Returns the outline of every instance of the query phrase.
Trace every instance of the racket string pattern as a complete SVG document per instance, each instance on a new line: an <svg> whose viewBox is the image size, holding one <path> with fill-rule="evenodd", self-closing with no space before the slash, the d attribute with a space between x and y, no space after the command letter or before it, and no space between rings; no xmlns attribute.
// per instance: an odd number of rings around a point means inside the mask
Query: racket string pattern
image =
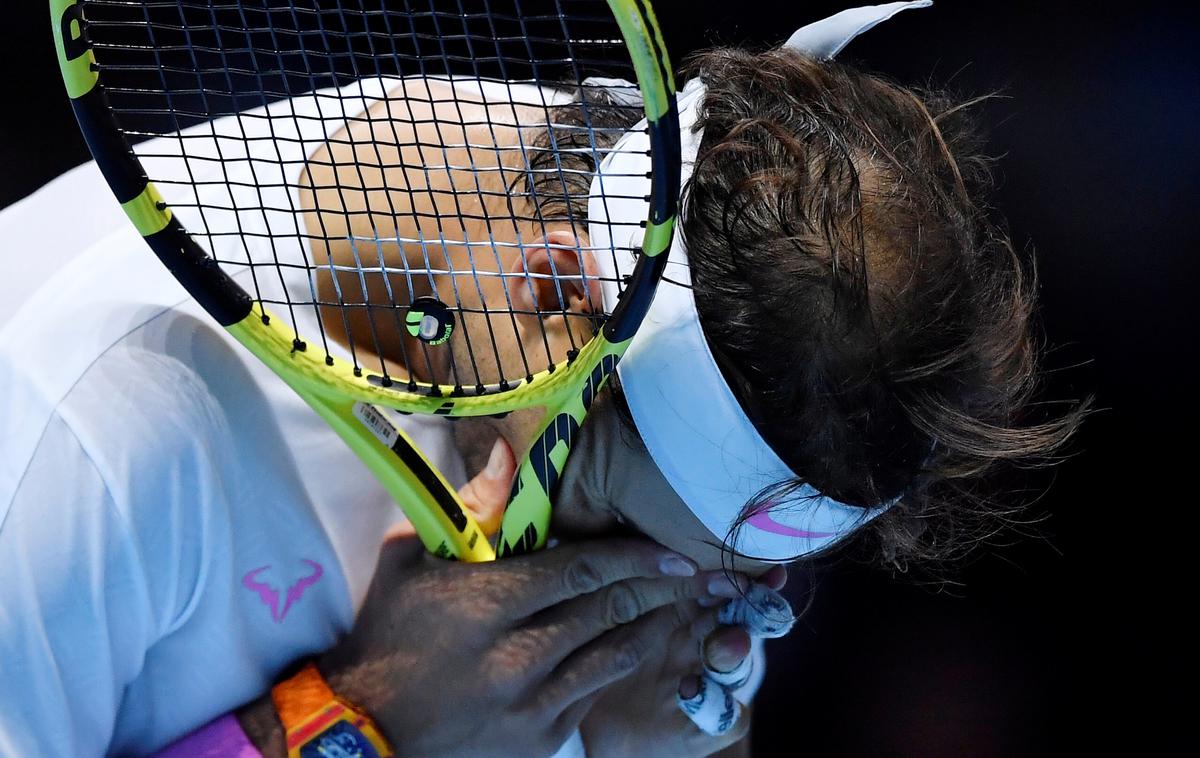
<svg viewBox="0 0 1200 758"><path fill-rule="evenodd" d="M355 0L213 0L91 0L84 4L87 30L114 119L170 206L215 261L235 277L245 271L250 296L286 317L300 344L337 356L391 384L395 366L408 370L408 390L437 395L504 391L574 357L606 316L586 282L597 273L558 270L555 255L547 272L529 271L517 258L550 227L566 225L581 240L572 255L634 255L633 248L596 250L585 245L590 178L618 138L645 115L628 54L604 3L567 0L546 3ZM445 304L455 323L451 341L437 345L404 337L412 303L426 294ZM322 114L346 125L325 137L320 155L298 115L273 106L297 97L316 97ZM589 318L574 317L566 301L563 286L584 289ZM513 289L543 282L538 291L534 310L514 304ZM539 327L557 315L567 339L561 347ZM368 79L383 83L382 97L356 83ZM330 240L340 240L340 255L321 255ZM419 201L402 208L395 198L404 191ZM315 208L305 208L302 193L321 196ZM211 124L225 116L229 123L217 134ZM378 218L402 220L382 227Z"/></svg>
<svg viewBox="0 0 1200 758"><path fill-rule="evenodd" d="M611 373L648 305L667 257L678 194L678 129L672 76L648 0L48 0L64 80L85 137L113 192L151 249L208 313L298 392L350 444L406 510L427 546L442 555L480 561L492 553L453 490L379 408L454 417L496 415L535 406L546 409L542 429L521 467L499 541L502 555L544 545L550 496L590 402ZM619 187L593 188L597 169L632 129L649 133L655 168L650 196L622 198ZM590 219L589 207L621 199L645 204L644 221ZM603 281L622 256L639 264L629 281ZM588 231L605 223L612 245L592 246Z"/></svg>

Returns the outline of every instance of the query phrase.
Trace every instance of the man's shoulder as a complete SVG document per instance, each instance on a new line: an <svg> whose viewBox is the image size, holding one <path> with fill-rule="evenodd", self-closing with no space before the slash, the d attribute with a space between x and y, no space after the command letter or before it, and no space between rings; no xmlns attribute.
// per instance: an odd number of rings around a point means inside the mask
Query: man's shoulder
<svg viewBox="0 0 1200 758"><path fill-rule="evenodd" d="M186 294L151 256L147 255L135 230L130 234L121 229L82 253L40 282L26 282L32 291L25 294L23 303L0 328L0 436L6 442L0 449L0 509L6 508L49 423L57 414L82 441L96 421L108 417L119 405L119 395L138 396L143 402L140 407L165 412L172 406L154 401L162 398L144 380L149 376L160 376L165 386L186 386L191 372L186 361L153 355L158 348L139 337L147 325L162 321L162 329L181 328L187 316L174 308L187 301ZM110 436L137 432L144 416L130 414L107 425Z"/></svg>
<svg viewBox="0 0 1200 758"><path fill-rule="evenodd" d="M67 263L85 252L97 241L129 224L95 163L88 162L70 170L47 183L26 198L0 210L0 243L5 255L5 273L0 278L0 325L6 324L28 297Z"/></svg>
<svg viewBox="0 0 1200 758"><path fill-rule="evenodd" d="M168 479L190 463L195 468L197 439L219 440L221 425L215 401L192 367L170 355L152 350L131 340L121 340L97 356L66 387L40 378L6 356L0 354L0 380L5 390L0 401L0 433L6 441L0 449L0 526L4 523L8 508L21 489L29 469L36 458L57 460L64 472L94 470L117 506L129 506L131 517L135 499L123 492L133 484ZM56 509L70 508L73 484L66 472L56 486L62 502L47 505ZM65 432L71 444L61 444ZM47 434L57 426L61 434Z"/></svg>

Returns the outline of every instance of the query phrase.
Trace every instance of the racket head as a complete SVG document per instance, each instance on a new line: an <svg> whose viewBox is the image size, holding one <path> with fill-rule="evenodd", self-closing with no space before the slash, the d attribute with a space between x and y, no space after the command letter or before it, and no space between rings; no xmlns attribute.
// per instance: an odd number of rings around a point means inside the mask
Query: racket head
<svg viewBox="0 0 1200 758"><path fill-rule="evenodd" d="M518 408L562 405L585 383L606 379L649 305L670 245L679 188L679 143L673 77L653 11L640 0L465 1L449 11L431 2L398 10L366 0L280 2L271 0L51 0L55 41L67 89L88 145L123 209L162 262L209 313L294 386L310 394L342 397L413 412L452 416L502 414ZM587 167L597 167L628 127L649 131L654 168L646 220L610 236L630 241L627 249L589 250L586 243ZM611 311L595 301L585 255L638 255L639 263ZM600 74L636 80L636 90L588 78ZM512 95L495 106L483 85ZM618 115L621 126L600 128L593 120ZM397 209L398 195L429 197ZM571 306L570 292L583 292L584 307ZM459 213L457 226L446 225L447 207ZM441 145L427 140L430 122ZM408 375L392 369L399 356Z"/></svg>

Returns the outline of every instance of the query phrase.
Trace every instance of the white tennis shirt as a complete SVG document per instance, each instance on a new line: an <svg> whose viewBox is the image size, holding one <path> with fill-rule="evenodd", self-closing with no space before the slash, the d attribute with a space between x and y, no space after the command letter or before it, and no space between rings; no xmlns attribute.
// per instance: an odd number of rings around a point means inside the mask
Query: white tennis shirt
<svg viewBox="0 0 1200 758"><path fill-rule="evenodd" d="M371 580L383 534L401 513L359 460L303 402L208 317L155 259L112 198L95 165L86 163L0 214L0 560L0 755L141 755L160 748L192 729L264 693L286 664L326 649L350 628ZM345 122L345 113L333 98L305 97L284 104L300 139L292 148L300 161ZM466 477L443 420L413 416L402 420L408 432L456 486ZM210 178L226 175L268 169L249 160L210 162ZM138 151L169 153L180 141L155 140ZM224 118L214 131L234 135L247 125ZM559 755L583 754L577 737ZM260 223L297 223L288 213ZM185 211L176 211L191 229L199 222ZM251 152L271 143L241 142ZM223 140L222 153L235 154L237 147ZM308 288L305 276L286 285Z"/></svg>

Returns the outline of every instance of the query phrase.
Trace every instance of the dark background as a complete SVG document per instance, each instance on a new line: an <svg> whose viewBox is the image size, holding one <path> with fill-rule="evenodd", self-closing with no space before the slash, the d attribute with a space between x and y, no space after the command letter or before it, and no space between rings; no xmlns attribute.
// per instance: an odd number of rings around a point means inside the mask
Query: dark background
<svg viewBox="0 0 1200 758"><path fill-rule="evenodd" d="M1200 13L1195 4L1154 2L1110 8L1106 3L940 0L933 10L909 11L854 43L844 55L908 84L936 83L966 95L1002 91L983 111L1003 180L995 203L1007 213L1015 242L1036 249L1043 277L1043 324L1051 346L1048 397L1073 398L1096 394L1099 408L1054 479L1032 477L1023 484L1050 488L1035 509L1041 536L988 551L956 574L962 585L938 588L848 564L820 569L812 608L788 639L773 644L768 678L756 703L756 755L835 756L1053 756L1090 751L1155 755L1187 746L1195 635L1186 619L1194 604L1190 515L1197 497L1183 486L1184 454L1195 449L1185 387L1193 386L1192 288L1197 284L1200 84ZM0 208L89 157L76 131L54 62L45 5L41 0L5 0L0 62L6 84L0 123ZM781 41L796 27L850 4L835 2L657 2L674 57L715 42L761 44ZM6 260L37 252L3 249ZM794 576L793 591L807 590L803 577Z"/></svg>

